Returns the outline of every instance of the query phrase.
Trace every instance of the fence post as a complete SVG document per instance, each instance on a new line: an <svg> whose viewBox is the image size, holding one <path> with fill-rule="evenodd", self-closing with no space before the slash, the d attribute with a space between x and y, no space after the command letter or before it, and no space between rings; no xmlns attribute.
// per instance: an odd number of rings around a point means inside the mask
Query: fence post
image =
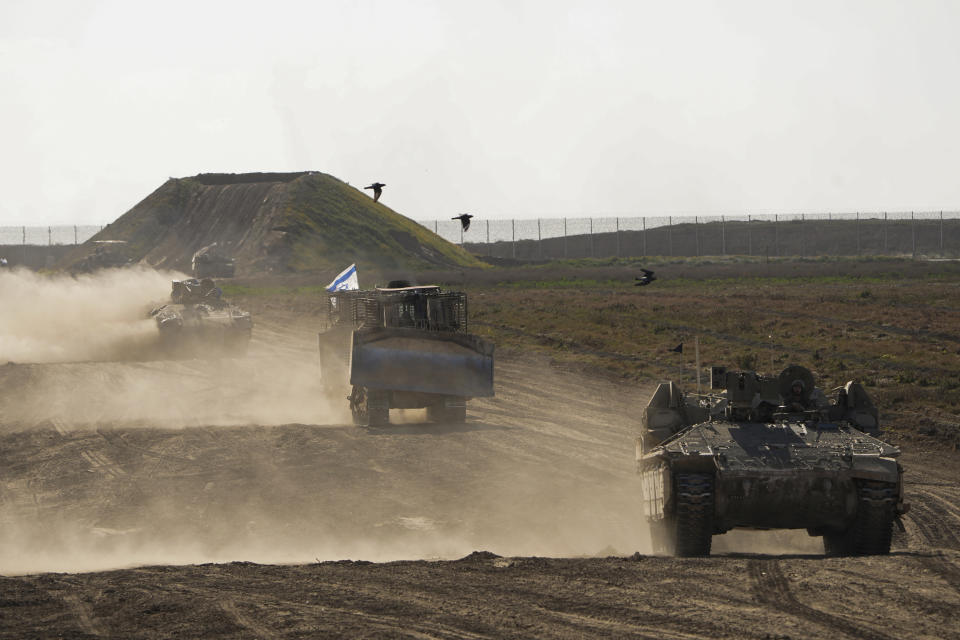
<svg viewBox="0 0 960 640"><path fill-rule="evenodd" d="M725 255L725 216L721 215L721 255Z"/></svg>
<svg viewBox="0 0 960 640"><path fill-rule="evenodd" d="M48 225L48 246L52 246L52 227Z"/></svg>
<svg viewBox="0 0 960 640"><path fill-rule="evenodd" d="M752 256L752 232L751 217L752 216L748 215L748 227L747 225L748 233L748 256Z"/></svg>
<svg viewBox="0 0 960 640"><path fill-rule="evenodd" d="M780 255L779 252L778 229L778 214L775 214L774 223L774 246L775 252L774 250L775 257Z"/></svg>
<svg viewBox="0 0 960 640"><path fill-rule="evenodd" d="M590 256L591 258L595 257L594 243L593 226L593 221L592 217L589 218L590 224L590 236L589 234L590 242Z"/></svg>
<svg viewBox="0 0 960 640"><path fill-rule="evenodd" d="M26 266L27 260L27 251L26 240L25 225L22 228L22 240L23 262L24 266Z"/></svg>
<svg viewBox="0 0 960 640"><path fill-rule="evenodd" d="M620 236L619 221L619 217L615 218L616 224L616 257L619 258L621 253L620 246ZM941 229L942 227L942 216L941 218ZM941 235L942 238L942 232Z"/></svg>
<svg viewBox="0 0 960 640"><path fill-rule="evenodd" d="M915 212L911 211L911 220L912 242L912 254L914 258L916 258L917 252L917 246L916 227L914 213Z"/></svg>
<svg viewBox="0 0 960 640"><path fill-rule="evenodd" d="M805 255L805 214L801 213L800 242L800 255L802 259Z"/></svg>
<svg viewBox="0 0 960 640"><path fill-rule="evenodd" d="M435 219L434 231L436 235L440 235L438 233L438 220Z"/></svg>
<svg viewBox="0 0 960 640"><path fill-rule="evenodd" d="M642 257L646 257L646 217L642 217Z"/></svg>
<svg viewBox="0 0 960 640"><path fill-rule="evenodd" d="M941 255L943 252L943 212L941 209L940 213L939 234L939 248Z"/></svg>
<svg viewBox="0 0 960 640"><path fill-rule="evenodd" d="M515 219L511 219L512 233L512 257L515 261L516 257L516 247L515 224Z"/></svg>
<svg viewBox="0 0 960 640"><path fill-rule="evenodd" d="M672 216L668 216L668 247L669 255L673 257L672 233Z"/></svg>
<svg viewBox="0 0 960 640"><path fill-rule="evenodd" d="M856 212L856 221L855 225L856 237L856 247L857 255L859 256L861 252L860 235L859 212Z"/></svg>
<svg viewBox="0 0 960 640"><path fill-rule="evenodd" d="M697 257L701 256L700 255L700 250L699 229L698 216L695 216L694 221L695 243L695 252Z"/></svg>
<svg viewBox="0 0 960 640"><path fill-rule="evenodd" d="M563 243L563 256L566 260L568 256L567 239L567 219L565 216L563 219L563 232L564 236Z"/></svg>
<svg viewBox="0 0 960 640"><path fill-rule="evenodd" d="M78 234L77 227L78 226L74 225L74 229L75 243L73 244L77 245L78 243Z"/></svg>
<svg viewBox="0 0 960 640"><path fill-rule="evenodd" d="M882 230L883 246L883 252L885 255L888 251L887 228L887 212L884 212L883 217L883 226Z"/></svg>
<svg viewBox="0 0 960 640"><path fill-rule="evenodd" d="M486 221L486 234L487 254L489 258L492 254L492 249L490 243L490 222L488 218Z"/></svg>
<svg viewBox="0 0 960 640"><path fill-rule="evenodd" d="M541 223L541 219L539 218L537 219L538 227L538 250L539 258L543 258L542 244Z"/></svg>

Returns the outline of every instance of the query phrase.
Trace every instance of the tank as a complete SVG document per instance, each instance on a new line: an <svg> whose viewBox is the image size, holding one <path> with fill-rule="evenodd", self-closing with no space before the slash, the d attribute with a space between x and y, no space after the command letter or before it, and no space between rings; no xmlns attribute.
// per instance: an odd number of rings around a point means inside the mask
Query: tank
<svg viewBox="0 0 960 640"><path fill-rule="evenodd" d="M152 310L150 315L154 318L158 328L161 348L164 355L171 357L206 357L241 356L246 353L252 332L252 319L250 313L222 300L222 290L209 278L200 280L192 279L172 282L170 302Z"/></svg>
<svg viewBox="0 0 960 640"><path fill-rule="evenodd" d="M134 260L127 255L128 247L127 241L115 240L96 240L92 242L95 250L78 262L72 267L72 271L78 273L88 273L104 269L122 268L134 266Z"/></svg>
<svg viewBox="0 0 960 640"><path fill-rule="evenodd" d="M198 250L192 257L192 268L195 278L219 277L218 278L235 276L235 260L221 251L216 242Z"/></svg>
<svg viewBox="0 0 960 640"><path fill-rule="evenodd" d="M391 283L386 289L337 291L329 294L319 341L321 381L328 394L347 393L354 422L360 425L375 426L389 424L389 410L426 408L428 421L462 424L466 418L466 405L469 398L493 396L493 344L468 332L466 294L444 291L435 286L409 286L403 281Z"/></svg>
<svg viewBox="0 0 960 640"><path fill-rule="evenodd" d="M821 536L827 555L873 555L889 553L893 526L908 509L903 500L902 469L897 459L900 450L879 439L878 411L863 386L853 380L833 390L831 398L815 387L811 371L793 364L774 377L747 371L730 371L715 366L711 372L711 391L701 394L686 394L672 381L659 384L644 411L641 434L637 441L637 469L642 478L643 509L652 531L656 551L682 556L709 556L713 537L735 529L804 529L812 536Z"/></svg>

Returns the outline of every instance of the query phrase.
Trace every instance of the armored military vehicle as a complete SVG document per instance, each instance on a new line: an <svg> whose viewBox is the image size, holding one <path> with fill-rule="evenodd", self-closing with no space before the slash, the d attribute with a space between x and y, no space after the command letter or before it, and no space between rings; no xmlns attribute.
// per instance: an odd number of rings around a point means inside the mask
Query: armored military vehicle
<svg viewBox="0 0 960 640"><path fill-rule="evenodd" d="M735 528L766 529L806 529L811 536L821 536L828 555L868 555L889 553L893 525L908 508L903 501L902 469L897 460L900 451L877 438L879 427L878 412L862 385L852 381L834 391L832 400L816 388L810 370L793 364L776 376L713 368L709 394L684 394L673 381L659 384L644 411L641 435L637 442L637 461L642 480L644 512L653 530L655 548L682 556L701 556L710 554L712 537Z"/></svg>
<svg viewBox="0 0 960 640"><path fill-rule="evenodd" d="M192 268L195 279L213 277L219 278L235 276L235 262L233 258L227 255L219 248L217 242L199 249L192 257Z"/></svg>
<svg viewBox="0 0 960 640"><path fill-rule="evenodd" d="M192 279L173 281L170 302L152 310L150 315L155 319L159 332L161 349L165 355L175 357L201 357L240 356L246 353L252 331L252 319L250 313L222 300L222 291L209 278L200 280Z"/></svg>
<svg viewBox="0 0 960 640"><path fill-rule="evenodd" d="M91 242L95 246L94 251L72 266L72 271L79 273L88 273L104 269L121 268L134 266L134 260L127 255L128 246L126 241L118 240L95 240Z"/></svg>
<svg viewBox="0 0 960 640"><path fill-rule="evenodd" d="M468 332L467 298L463 293L442 291L438 286L410 286L403 281L391 283L386 289L337 291L329 294L323 320L324 329L319 335L320 366L323 385L330 394L347 392L354 423L375 426L389 424L389 409L427 408L427 420L459 424L465 421L467 399L493 396L493 344Z"/></svg>

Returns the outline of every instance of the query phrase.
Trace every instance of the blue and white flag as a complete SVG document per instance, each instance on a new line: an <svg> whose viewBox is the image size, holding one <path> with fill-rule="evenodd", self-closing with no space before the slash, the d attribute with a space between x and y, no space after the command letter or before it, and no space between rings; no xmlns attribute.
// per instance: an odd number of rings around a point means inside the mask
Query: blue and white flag
<svg viewBox="0 0 960 640"><path fill-rule="evenodd" d="M331 292L347 290L355 290L359 288L356 264L352 264L342 272L327 286L326 290Z"/></svg>

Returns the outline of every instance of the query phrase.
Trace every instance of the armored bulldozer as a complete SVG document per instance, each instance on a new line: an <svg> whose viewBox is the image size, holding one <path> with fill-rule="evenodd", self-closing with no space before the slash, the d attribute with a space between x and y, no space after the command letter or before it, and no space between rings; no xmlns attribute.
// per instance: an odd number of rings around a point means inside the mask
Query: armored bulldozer
<svg viewBox="0 0 960 640"><path fill-rule="evenodd" d="M642 477L643 506L657 550L681 556L702 556L710 554L712 537L735 528L760 529L806 529L810 536L822 536L827 555L872 555L889 553L893 526L908 509L903 500L902 469L897 460L899 450L879 439L878 411L862 385L852 381L834 390L832 399L815 387L812 373L802 366L790 365L777 376L765 376L749 371L729 371L716 366L711 373L711 392L685 395L673 381L659 384L645 409L637 449L638 472Z"/></svg>
<svg viewBox="0 0 960 640"><path fill-rule="evenodd" d="M218 247L217 242L199 249L192 257L192 266L193 274L197 279L212 277L221 278L235 276L235 262L233 258L227 255Z"/></svg>
<svg viewBox="0 0 960 640"><path fill-rule="evenodd" d="M241 356L246 353L252 332L251 314L223 300L221 291L210 278L200 280L192 279L173 281L170 302L152 310L150 315L155 319L159 332L161 350L165 355L173 357L202 357Z"/></svg>
<svg viewBox="0 0 960 640"><path fill-rule="evenodd" d="M349 391L348 399L354 422L360 425L378 426L389 424L389 409L426 408L428 421L463 424L466 417L466 403L469 398L493 396L493 344L468 332L467 297L463 293L443 291L437 286L407 286L407 282L393 282L386 289L337 291L328 295L323 331L319 335L321 377L325 390L332 395Z"/></svg>

